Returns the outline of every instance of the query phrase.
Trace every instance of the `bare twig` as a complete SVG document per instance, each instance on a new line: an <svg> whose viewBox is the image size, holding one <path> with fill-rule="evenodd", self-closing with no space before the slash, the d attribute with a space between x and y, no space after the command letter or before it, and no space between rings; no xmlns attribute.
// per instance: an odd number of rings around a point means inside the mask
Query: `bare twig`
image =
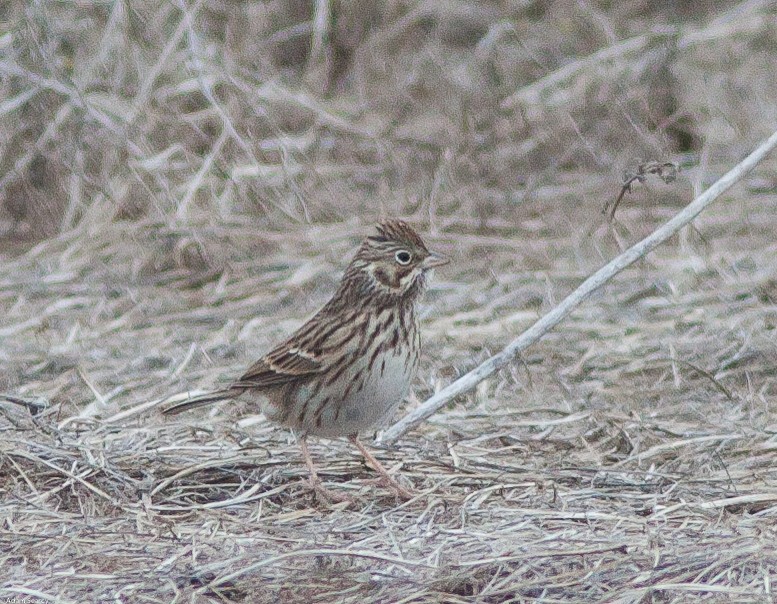
<svg viewBox="0 0 777 604"><path fill-rule="evenodd" d="M614 219L615 213L621 201L627 192L631 193L635 182L645 183L648 175L655 175L662 179L666 184L674 181L679 171L679 165L673 162L653 162L640 162L634 172L628 171L624 174L624 181L618 196L612 205L608 201L602 209L602 214L607 214L610 221Z"/></svg>
<svg viewBox="0 0 777 604"><path fill-rule="evenodd" d="M557 325L594 292L609 281L622 270L660 245L688 224L723 193L739 181L769 154L777 145L777 130L753 152L665 224L650 235L630 248L593 274L557 306L514 340L504 349L433 396L383 433L379 442L392 442L430 416L455 397L471 390L479 383L512 361L515 356L536 342L546 333Z"/></svg>

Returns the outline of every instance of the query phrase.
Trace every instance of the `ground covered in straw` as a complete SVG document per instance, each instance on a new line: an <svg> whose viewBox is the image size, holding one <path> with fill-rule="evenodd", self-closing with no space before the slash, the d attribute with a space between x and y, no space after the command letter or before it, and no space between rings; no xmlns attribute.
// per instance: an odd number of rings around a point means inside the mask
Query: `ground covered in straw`
<svg viewBox="0 0 777 604"><path fill-rule="evenodd" d="M306 469L291 435L244 406L229 403L166 420L158 412L162 398L224 384L326 302L356 245L379 216L403 215L454 262L439 270L423 305L424 355L408 409L500 349L606 261L658 227L740 158L777 124L777 75L762 70L775 39L773 2L711 3L705 14L658 16L647 3L608 11L584 2L517 6L448 4L332 3L339 24L310 49L319 22L292 1L228 5L133 3L16 7L2 17L18 27L1 39L3 171L0 181L0 393L0 564L0 600L34 602L602 602L771 601L777 572L777 164L772 157L671 242L628 269L510 366L377 455L416 496L399 502L344 441L313 441L326 485L354 500L327 506L305 486ZM611 223L600 211L619 194L621 173L640 157L679 162L684 167L675 183L651 179L626 196Z"/></svg>

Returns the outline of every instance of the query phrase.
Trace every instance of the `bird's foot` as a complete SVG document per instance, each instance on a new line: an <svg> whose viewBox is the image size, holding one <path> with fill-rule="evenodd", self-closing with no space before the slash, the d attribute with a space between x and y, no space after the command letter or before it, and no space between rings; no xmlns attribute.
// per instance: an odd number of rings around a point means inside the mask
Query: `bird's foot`
<svg viewBox="0 0 777 604"><path fill-rule="evenodd" d="M336 492L324 486L325 485L318 478L314 479L310 479L309 482L310 487L314 492L318 500L323 503L330 505L343 503L354 504L355 500L351 497L343 493Z"/></svg>
<svg viewBox="0 0 777 604"><path fill-rule="evenodd" d="M407 489L401 485L388 474L385 475L381 474L380 476L373 478L366 479L364 482L369 484L373 484L388 489L399 498L406 501L414 498L417 494Z"/></svg>

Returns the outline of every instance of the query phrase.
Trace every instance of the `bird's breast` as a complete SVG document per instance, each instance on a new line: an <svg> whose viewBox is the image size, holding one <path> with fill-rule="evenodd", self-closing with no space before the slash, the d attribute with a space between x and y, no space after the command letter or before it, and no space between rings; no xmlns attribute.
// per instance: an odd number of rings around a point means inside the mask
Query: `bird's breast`
<svg viewBox="0 0 777 604"><path fill-rule="evenodd" d="M406 395L419 363L420 343L418 329L413 316L409 317L410 323L401 326L403 331L397 336L394 331L384 329L378 334L333 363L306 384L297 389L284 423L310 434L327 437L337 437L355 434L385 422L393 413Z"/></svg>

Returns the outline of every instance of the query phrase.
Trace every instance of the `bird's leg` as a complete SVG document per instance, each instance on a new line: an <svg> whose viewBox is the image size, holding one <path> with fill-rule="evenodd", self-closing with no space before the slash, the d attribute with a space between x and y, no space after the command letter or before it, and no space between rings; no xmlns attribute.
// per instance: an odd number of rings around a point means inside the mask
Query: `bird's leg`
<svg viewBox="0 0 777 604"><path fill-rule="evenodd" d="M333 502L337 503L344 502L351 502L351 499L344 495L340 495L331 491L324 486L318 475L311 455L307 445L307 434L303 433L300 437L295 434L298 442L306 465L308 469L310 485L316 494L327 502Z"/></svg>
<svg viewBox="0 0 777 604"><path fill-rule="evenodd" d="M393 490L401 497L407 499L411 499L414 495L393 479L385 468L364 445L359 439L357 435L352 435L347 438L355 446L356 446L366 460L381 477L384 484Z"/></svg>
<svg viewBox="0 0 777 604"><path fill-rule="evenodd" d="M303 434L297 438L304 460L309 472L309 477L311 485L315 488L321 484L321 483L307 445L307 435Z"/></svg>

